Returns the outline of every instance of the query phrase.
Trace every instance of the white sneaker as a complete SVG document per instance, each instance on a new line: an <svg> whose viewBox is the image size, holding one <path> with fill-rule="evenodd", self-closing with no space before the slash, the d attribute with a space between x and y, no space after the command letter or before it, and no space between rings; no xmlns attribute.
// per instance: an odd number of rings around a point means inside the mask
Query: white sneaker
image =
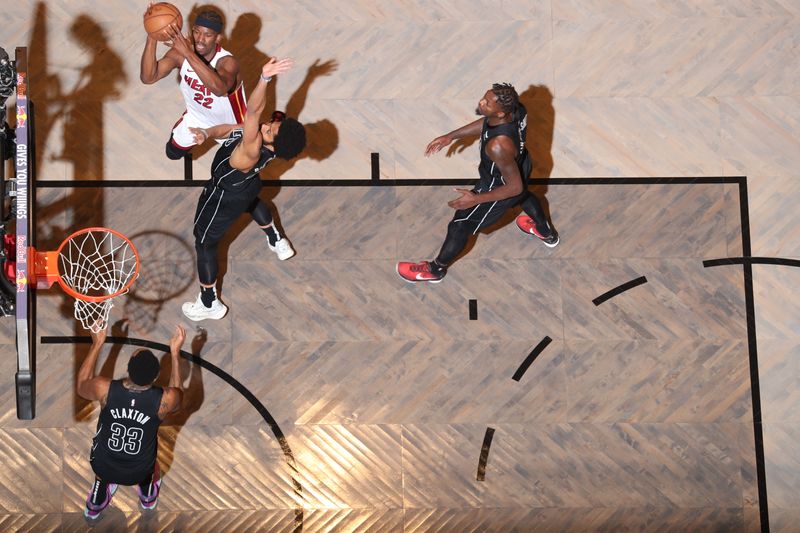
<svg viewBox="0 0 800 533"><path fill-rule="evenodd" d="M294 256L295 252L288 240L284 237L277 241L274 246L269 243L269 240L266 241L270 249L277 254L279 260L283 261L288 259Z"/></svg>
<svg viewBox="0 0 800 533"><path fill-rule="evenodd" d="M199 294L197 300L194 302L187 302L182 305L182 311L185 316L191 320L196 321L207 319L220 319L224 317L228 311L228 307L222 303L217 299L214 300L210 308L206 307L203 303Z"/></svg>

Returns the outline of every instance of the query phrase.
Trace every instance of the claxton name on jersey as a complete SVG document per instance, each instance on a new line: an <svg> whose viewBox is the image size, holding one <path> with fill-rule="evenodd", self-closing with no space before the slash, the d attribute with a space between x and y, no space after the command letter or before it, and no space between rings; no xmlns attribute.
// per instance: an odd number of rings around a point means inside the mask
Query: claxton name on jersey
<svg viewBox="0 0 800 533"><path fill-rule="evenodd" d="M199 80L191 77L187 75L184 75L184 81L189 85L192 90L202 93L206 96L210 96L212 94L210 90Z"/></svg>
<svg viewBox="0 0 800 533"><path fill-rule="evenodd" d="M135 409L125 408L113 408L108 410L114 419L118 419L123 418L133 420L143 425L151 418L149 416Z"/></svg>

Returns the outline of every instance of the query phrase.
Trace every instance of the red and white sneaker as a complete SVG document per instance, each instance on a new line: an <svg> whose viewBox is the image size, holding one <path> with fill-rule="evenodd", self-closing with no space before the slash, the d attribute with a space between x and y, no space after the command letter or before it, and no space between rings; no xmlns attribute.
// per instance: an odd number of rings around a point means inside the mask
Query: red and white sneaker
<svg viewBox="0 0 800 533"><path fill-rule="evenodd" d="M552 235L545 237L536 227L534 220L526 214L522 212L516 219L516 224L520 230L527 234L531 234L539 238L546 246L551 248L555 247L559 244L560 240L558 233L554 228L551 228L552 232Z"/></svg>
<svg viewBox="0 0 800 533"><path fill-rule="evenodd" d="M432 283L438 283L443 279L446 273L446 269L436 272L432 271L431 267L431 263L427 261L417 263L405 262L398 262L396 268L397 272L405 281L413 283L424 281Z"/></svg>

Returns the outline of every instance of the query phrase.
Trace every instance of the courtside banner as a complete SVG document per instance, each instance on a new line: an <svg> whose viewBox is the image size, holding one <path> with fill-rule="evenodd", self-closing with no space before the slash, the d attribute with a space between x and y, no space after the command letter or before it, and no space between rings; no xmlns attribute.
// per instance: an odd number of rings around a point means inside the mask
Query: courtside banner
<svg viewBox="0 0 800 533"><path fill-rule="evenodd" d="M18 53L16 59L17 78L16 95L16 147L15 162L16 176L16 284L17 290L16 306L17 338L19 365L19 370L29 370L30 363L27 351L28 321L28 300L27 295L29 279L29 202L31 197L29 180L28 109L27 63L26 55Z"/></svg>

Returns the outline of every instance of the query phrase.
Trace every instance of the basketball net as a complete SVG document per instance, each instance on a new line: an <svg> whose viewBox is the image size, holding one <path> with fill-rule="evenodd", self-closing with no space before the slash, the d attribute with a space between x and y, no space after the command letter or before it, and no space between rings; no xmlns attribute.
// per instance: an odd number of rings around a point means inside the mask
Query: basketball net
<svg viewBox="0 0 800 533"><path fill-rule="evenodd" d="M37 287L48 287L57 281L66 293L75 298L74 315L84 328L96 332L106 329L114 298L128 291L139 272L139 260L138 253L130 240L119 232L106 228L87 228L76 232L65 239L57 252L36 253L36 267Z"/></svg>

